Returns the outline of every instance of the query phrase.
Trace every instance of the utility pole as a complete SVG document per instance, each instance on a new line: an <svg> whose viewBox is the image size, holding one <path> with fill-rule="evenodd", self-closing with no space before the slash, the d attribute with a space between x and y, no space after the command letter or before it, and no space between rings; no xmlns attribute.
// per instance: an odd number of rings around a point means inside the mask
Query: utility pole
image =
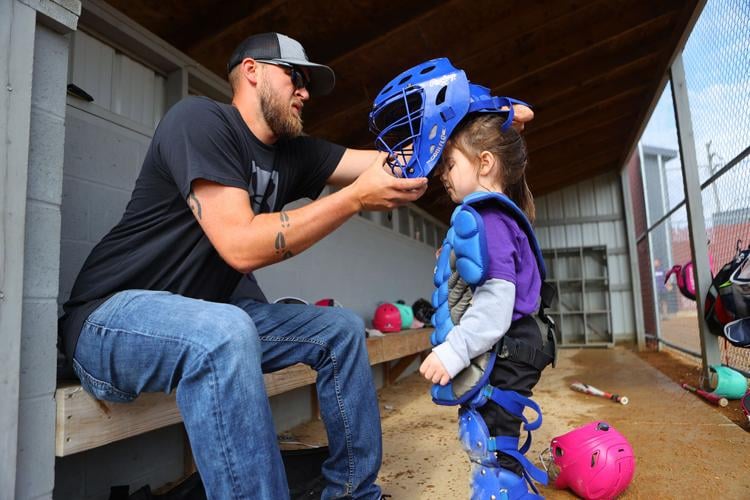
<svg viewBox="0 0 750 500"><path fill-rule="evenodd" d="M705 145L708 162L709 178L714 175L713 160L715 157L721 160L721 156L717 153L711 151L711 146L712 142L710 139ZM722 210L717 190L716 182L712 182L711 186L715 203L714 218L715 219L715 215L721 213Z"/></svg>

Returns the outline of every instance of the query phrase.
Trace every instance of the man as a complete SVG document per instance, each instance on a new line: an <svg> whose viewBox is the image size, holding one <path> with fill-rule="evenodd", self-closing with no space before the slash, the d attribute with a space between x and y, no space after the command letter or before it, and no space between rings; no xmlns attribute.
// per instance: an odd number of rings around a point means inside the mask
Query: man
<svg viewBox="0 0 750 500"><path fill-rule="evenodd" d="M670 303L671 301L672 287L671 283L665 283L665 273L660 259L656 258L653 263L654 265L654 277L658 299L658 308L660 319L668 319L668 316L671 311Z"/></svg>
<svg viewBox="0 0 750 500"><path fill-rule="evenodd" d="M388 174L383 153L353 150L302 135L302 109L311 94L325 94L334 87L333 70L309 61L300 43L279 33L267 33L246 38L233 53L227 66L233 95L232 106L192 96L171 107L158 126L123 218L92 251L76 280L62 320L64 344L84 388L100 400L131 401L142 392L175 391L198 468L210 499L283 499L289 496L262 375L301 362L317 370L317 389L331 455L322 468L327 484L322 498L380 498L380 489L375 483L381 459L380 417L365 345L363 320L347 310L242 299L230 303L230 296L242 275L297 254L317 242L361 210L387 210L418 199L426 191L426 179L399 179ZM300 209L283 211L284 205L301 197L317 198L326 182L343 188Z"/></svg>

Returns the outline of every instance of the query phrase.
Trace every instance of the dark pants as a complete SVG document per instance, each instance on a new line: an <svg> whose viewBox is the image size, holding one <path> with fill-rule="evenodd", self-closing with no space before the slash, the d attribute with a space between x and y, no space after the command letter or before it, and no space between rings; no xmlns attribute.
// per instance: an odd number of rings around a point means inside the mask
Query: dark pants
<svg viewBox="0 0 750 500"><path fill-rule="evenodd" d="M532 390L539 380L541 371L527 364L505 359L497 359L489 380L490 384L500 389L515 391L529 398L532 394ZM521 418L511 414L492 401L488 401L485 405L478 409L485 421L491 436L520 436ZM528 316L515 321L512 325L506 336L520 340L538 349L543 348L543 340L541 332L533 317ZM497 454L502 467L512 471L519 475L523 474L523 467L513 458L502 453Z"/></svg>

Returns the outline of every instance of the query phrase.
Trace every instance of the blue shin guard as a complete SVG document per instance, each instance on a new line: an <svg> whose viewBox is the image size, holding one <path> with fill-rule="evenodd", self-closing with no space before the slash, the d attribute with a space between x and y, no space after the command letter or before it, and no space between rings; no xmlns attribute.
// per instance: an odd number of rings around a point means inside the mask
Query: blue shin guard
<svg viewBox="0 0 750 500"><path fill-rule="evenodd" d="M508 470L498 467L488 467L483 465L475 464L473 467L471 485L472 491L471 500L540 500L545 498L538 494L529 492L527 488L527 483L524 477L519 476Z"/></svg>
<svg viewBox="0 0 750 500"><path fill-rule="evenodd" d="M505 391L487 385L473 403L479 403L475 406L463 406L459 412L459 440L473 463L477 464L472 475L472 500L486 500L504 498L511 500L532 499L541 498L532 480L546 485L548 480L546 473L531 463L524 455L530 447L531 441L530 431L538 428L541 424L541 413L538 406L531 400L513 391ZM483 405L490 399L501 406L507 411L521 419L528 434L527 439L519 449L519 438L514 436L491 436L484 420L476 408ZM524 469L523 477L501 467L495 452L500 452L517 460ZM538 419L529 423L522 412L527 406L538 413ZM527 486L534 492L528 492Z"/></svg>

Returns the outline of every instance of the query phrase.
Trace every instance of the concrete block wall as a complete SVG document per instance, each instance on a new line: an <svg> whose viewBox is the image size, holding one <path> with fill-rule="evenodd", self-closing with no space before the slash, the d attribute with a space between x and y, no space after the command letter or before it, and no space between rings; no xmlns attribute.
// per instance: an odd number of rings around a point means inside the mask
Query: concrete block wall
<svg viewBox="0 0 750 500"><path fill-rule="evenodd" d="M424 243L362 217L355 216L338 229L306 251L286 261L259 270L254 274L270 302L282 296L295 296L311 302L328 297L334 298L363 318L369 328L376 307L381 302L403 300L409 305L419 298L430 300L433 289L432 280L437 246ZM306 203L301 201L290 205L286 208L295 208Z"/></svg>
<svg viewBox="0 0 750 500"><path fill-rule="evenodd" d="M85 46L96 50L82 50L89 58L73 54L70 60L74 62L69 69L68 81L85 89L95 97L94 103L86 103L75 98L69 97L65 115L66 131L62 177L62 207L58 304L67 300L77 274L94 245L118 222L125 210L147 149L156 121L153 116L164 106L145 101L147 110L137 113L128 107L128 116L118 113L112 102L128 101L123 95L129 89L109 77L113 68L127 63L132 71L134 62L101 42L81 32L73 34L73 48ZM107 499L111 485L130 484L132 492L146 484L157 487L182 477L185 442L181 424L57 460L54 498L90 500ZM144 77L144 81L154 84L156 95L162 95L163 78ZM154 71L140 64L138 74L153 75ZM142 118L140 122L133 121L135 114ZM98 58L90 54L105 54Z"/></svg>
<svg viewBox="0 0 750 500"><path fill-rule="evenodd" d="M147 147L151 137L116 125L69 104L66 118L67 134L64 157L64 173L62 181L62 204L61 272L59 287L59 303L64 303L68 298L75 279L84 261L93 247L121 217L129 199Z"/></svg>
<svg viewBox="0 0 750 500"><path fill-rule="evenodd" d="M64 35L38 23L35 33L29 157L26 211L25 245L20 372L19 419L16 485L16 499L50 498L54 485L54 457L56 362L57 298L58 290L60 218L65 105L65 79L67 71L68 42Z"/></svg>

